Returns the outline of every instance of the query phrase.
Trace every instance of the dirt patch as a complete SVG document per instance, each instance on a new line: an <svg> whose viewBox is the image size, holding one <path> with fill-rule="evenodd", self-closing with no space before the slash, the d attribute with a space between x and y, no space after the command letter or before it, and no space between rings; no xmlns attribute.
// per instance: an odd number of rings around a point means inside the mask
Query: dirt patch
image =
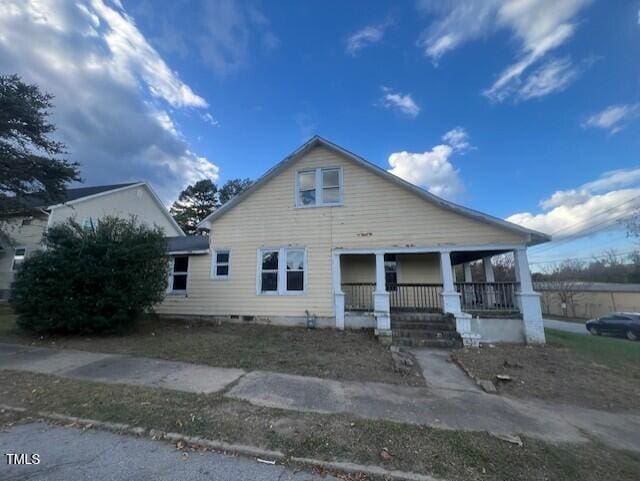
<svg viewBox="0 0 640 481"><path fill-rule="evenodd" d="M477 377L493 381L499 393L522 398L535 398L579 406L612 411L639 410L640 395L640 365L620 365L616 368L599 362L572 349L549 345L541 346L497 345L493 347L482 347L478 349L462 349L455 352L453 356ZM496 375L506 374L511 381L498 381Z"/></svg>
<svg viewBox="0 0 640 481"><path fill-rule="evenodd" d="M32 336L17 329L13 317L0 318L0 341L26 343L32 345L131 355L250 370L265 370L341 380L370 381L418 386L425 384L420 367L415 362L398 371L394 365L391 352L377 341L372 331L340 331L333 329L312 329L251 324L224 323L217 325L207 323L151 319L142 319L133 331L120 335L91 336Z"/></svg>
<svg viewBox="0 0 640 481"><path fill-rule="evenodd" d="M523 437L523 446L517 446L482 433L456 432L394 422L365 420L347 415L330 415L295 412L258 407L216 395L202 395L120 385L110 385L11 371L0 371L0 402L34 411L42 410L103 421L121 423L236 443L241 443L284 452L288 456L308 457L330 461L347 461L427 474L452 481L509 480L599 481L606 478L624 481L636 480L640 474L640 459L637 454L614 450L595 443L554 445Z"/></svg>

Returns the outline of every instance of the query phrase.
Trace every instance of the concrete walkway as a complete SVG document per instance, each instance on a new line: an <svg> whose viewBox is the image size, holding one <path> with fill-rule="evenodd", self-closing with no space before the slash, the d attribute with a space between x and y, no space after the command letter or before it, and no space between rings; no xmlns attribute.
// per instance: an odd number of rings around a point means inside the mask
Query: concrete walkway
<svg viewBox="0 0 640 481"><path fill-rule="evenodd" d="M70 350L61 350L0 343L0 369L9 369L61 376L69 378L123 384L162 388L195 393L212 393L220 391L243 375L244 371L239 369L217 368L207 366L137 357Z"/></svg>
<svg viewBox="0 0 640 481"><path fill-rule="evenodd" d="M584 323L580 323L565 321L549 319L544 319L544 327L547 328L573 333L585 335L589 335L589 333L585 327Z"/></svg>
<svg viewBox="0 0 640 481"><path fill-rule="evenodd" d="M415 354L424 371L427 386L422 388L370 382L350 382L259 371L249 372L133 357L0 344L0 369L14 369L103 382L120 383L206 393L219 391L234 383L225 396L246 401L258 406L321 413L348 413L358 417L426 425L442 429L495 432L505 434L520 434L554 442L583 442L593 437L613 447L640 451L640 414L617 414L569 406L522 400L487 394L479 390L464 376L456 365L447 361L447 351L416 349Z"/></svg>

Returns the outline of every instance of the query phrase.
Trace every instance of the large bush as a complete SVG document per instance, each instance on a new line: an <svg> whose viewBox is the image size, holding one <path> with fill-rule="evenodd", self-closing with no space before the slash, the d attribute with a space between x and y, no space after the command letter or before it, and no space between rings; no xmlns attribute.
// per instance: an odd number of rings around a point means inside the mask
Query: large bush
<svg viewBox="0 0 640 481"><path fill-rule="evenodd" d="M16 274L12 288L10 301L18 317L18 326L36 332L81 333L90 333L121 330L132 325L141 312L163 299L167 284L166 242L161 230L149 228L133 219L127 220L107 216L91 228L84 228L73 221L52 227L48 232L47 249L27 258Z"/></svg>

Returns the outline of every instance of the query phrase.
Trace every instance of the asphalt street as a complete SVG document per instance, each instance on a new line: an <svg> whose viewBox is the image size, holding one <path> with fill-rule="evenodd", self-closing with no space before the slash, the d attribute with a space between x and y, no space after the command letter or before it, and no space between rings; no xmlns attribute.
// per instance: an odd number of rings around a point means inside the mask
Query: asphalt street
<svg viewBox="0 0 640 481"><path fill-rule="evenodd" d="M23 481L86 481L90 480L113 481L193 481L197 480L220 481L314 481L322 480L337 481L334 477L317 475L302 471L295 472L280 465L263 464L254 459L207 452L182 452L169 443L143 438L115 434L109 432L52 426L42 423L31 423L12 427L0 433L0 480ZM33 455L38 454L40 464L22 465L8 465L6 453Z"/></svg>

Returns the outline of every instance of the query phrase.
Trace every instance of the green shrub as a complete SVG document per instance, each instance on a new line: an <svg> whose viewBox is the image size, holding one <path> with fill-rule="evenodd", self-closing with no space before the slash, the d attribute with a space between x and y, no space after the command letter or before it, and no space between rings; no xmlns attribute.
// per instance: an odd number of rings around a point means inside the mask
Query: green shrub
<svg viewBox="0 0 640 481"><path fill-rule="evenodd" d="M16 274L12 287L10 302L18 316L17 323L22 328L40 333L91 333L122 330L132 326L139 314L164 298L167 282L166 242L162 230L149 228L136 222L135 218L127 220L107 216L91 228L84 228L72 221L50 228L47 237L47 249L27 258Z"/></svg>

